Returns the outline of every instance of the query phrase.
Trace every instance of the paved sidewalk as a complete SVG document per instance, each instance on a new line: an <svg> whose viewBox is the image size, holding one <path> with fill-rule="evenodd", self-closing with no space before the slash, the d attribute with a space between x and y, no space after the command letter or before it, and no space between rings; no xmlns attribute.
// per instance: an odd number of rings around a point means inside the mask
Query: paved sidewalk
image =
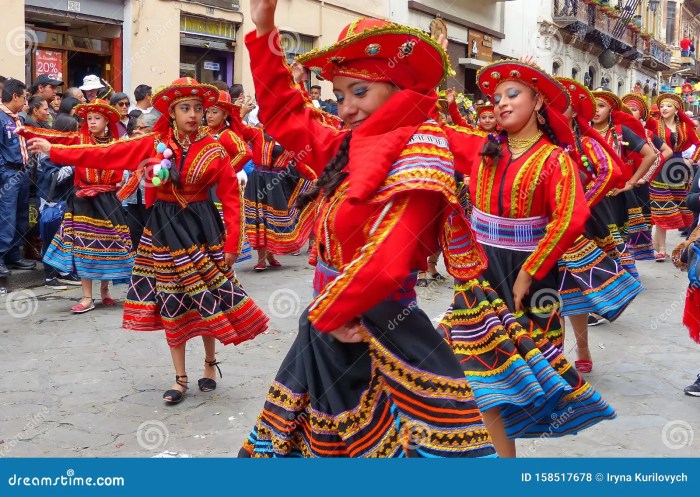
<svg viewBox="0 0 700 497"><path fill-rule="evenodd" d="M237 347L219 347L218 355L224 375L214 393L202 393L195 387L203 369L203 350L198 339L190 342L187 354L190 394L178 406L165 406L161 395L175 381L170 356L162 331L148 334L121 330L121 308L98 308L88 314L73 316L68 310L80 297L80 289L54 292L42 287L0 296L0 400L0 457L56 456L116 457L235 456L261 408L268 386L295 336L299 314L310 301L313 272L303 257L281 257L284 268L254 274L251 260L238 268L239 277L249 294L271 317L271 330L253 341ZM604 422L574 437L517 442L522 457L700 457L700 398L685 397L682 391L700 370L700 347L691 342L681 320L687 277L666 263L643 262L638 267L646 290L617 322L590 329L594 368L588 379L619 412L617 420ZM420 304L435 320L451 303L451 284L444 283L436 287L420 291ZM124 299L126 286L115 289L114 297ZM573 336L567 337L567 350L573 348Z"/></svg>

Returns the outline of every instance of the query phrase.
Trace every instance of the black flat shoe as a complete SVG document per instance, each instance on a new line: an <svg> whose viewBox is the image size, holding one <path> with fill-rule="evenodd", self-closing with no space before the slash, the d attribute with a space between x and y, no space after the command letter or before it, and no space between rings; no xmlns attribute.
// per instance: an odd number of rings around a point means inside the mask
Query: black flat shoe
<svg viewBox="0 0 700 497"><path fill-rule="evenodd" d="M4 264L0 264L0 278L4 278L9 277L12 273Z"/></svg>
<svg viewBox="0 0 700 497"><path fill-rule="evenodd" d="M6 266L10 269L25 270L32 270L36 268L36 262L30 261L23 259L18 259L20 260L10 262L6 262Z"/></svg>
<svg viewBox="0 0 700 497"><path fill-rule="evenodd" d="M184 398L186 392L188 388L188 381L182 381L181 378L187 378L187 375L182 375L180 376L176 375L176 383L181 386L184 387L184 391L181 391L174 389L167 390L163 395L163 397L167 404L172 405L180 403Z"/></svg>
<svg viewBox="0 0 700 497"><path fill-rule="evenodd" d="M200 378L198 382L199 389L203 392L207 392L215 390L217 385L215 380L210 378ZM209 361L205 360L205 364L212 367L216 367L218 371L221 379L222 377L222 373L218 365L220 364L215 358L213 361Z"/></svg>

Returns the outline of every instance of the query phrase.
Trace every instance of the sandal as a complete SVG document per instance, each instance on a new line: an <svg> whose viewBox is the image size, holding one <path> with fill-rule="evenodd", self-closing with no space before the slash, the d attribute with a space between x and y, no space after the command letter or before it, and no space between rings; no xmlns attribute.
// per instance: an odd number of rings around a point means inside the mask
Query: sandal
<svg viewBox="0 0 700 497"><path fill-rule="evenodd" d="M282 265L280 262L273 257L268 256L267 259L267 261L270 267L277 268L281 267Z"/></svg>
<svg viewBox="0 0 700 497"><path fill-rule="evenodd" d="M75 314L80 314L88 312L94 309L95 308L94 301L92 298L88 297L83 297L84 300L89 298L90 302L90 306L84 306L81 302L71 307L71 312Z"/></svg>
<svg viewBox="0 0 700 497"><path fill-rule="evenodd" d="M664 252L660 252L655 255L655 261L657 262L661 262L661 263L665 262L666 258L668 257L667 254L663 253Z"/></svg>
<svg viewBox="0 0 700 497"><path fill-rule="evenodd" d="M105 306L109 307L114 306L117 304L117 301L114 299L110 297L105 297L107 298L102 298L102 305Z"/></svg>
<svg viewBox="0 0 700 497"><path fill-rule="evenodd" d="M576 360L574 364L578 372L584 374L591 373L593 366L593 365L592 361L588 360Z"/></svg>
<svg viewBox="0 0 700 497"><path fill-rule="evenodd" d="M426 273L424 272L420 272L416 284L417 287L427 287L428 285L428 281L426 277L425 278ZM421 278L420 275L424 275Z"/></svg>
<svg viewBox="0 0 700 497"><path fill-rule="evenodd" d="M256 264L253 269L260 272L266 270L267 268L265 261L261 261Z"/></svg>
<svg viewBox="0 0 700 497"><path fill-rule="evenodd" d="M184 391L181 391L174 389L167 390L163 395L163 399L169 404L172 405L176 404L180 402L184 399L184 395L188 388L188 381L182 381L181 378L187 378L187 375L176 375L176 384L184 388Z"/></svg>
<svg viewBox="0 0 700 497"><path fill-rule="evenodd" d="M198 380L198 384L199 388L202 392L207 392L212 391L216 389L216 381L213 379L204 377ZM218 371L221 379L223 377L221 370L218 365L220 364L216 359L209 361L205 360L205 364L211 367L215 367Z"/></svg>
<svg viewBox="0 0 700 497"><path fill-rule="evenodd" d="M440 282L446 281L446 278L438 272L435 273L430 275L430 279Z"/></svg>

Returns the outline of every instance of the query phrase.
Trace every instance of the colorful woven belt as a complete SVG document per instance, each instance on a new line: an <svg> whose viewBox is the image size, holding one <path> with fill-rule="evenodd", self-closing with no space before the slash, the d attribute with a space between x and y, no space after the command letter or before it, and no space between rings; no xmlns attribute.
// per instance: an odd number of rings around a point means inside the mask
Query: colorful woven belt
<svg viewBox="0 0 700 497"><path fill-rule="evenodd" d="M489 215L473 207L471 219L472 225L478 242L490 246L514 250L531 252L535 250L539 242L545 235L546 227L549 221L547 217L542 216L523 218L507 218Z"/></svg>

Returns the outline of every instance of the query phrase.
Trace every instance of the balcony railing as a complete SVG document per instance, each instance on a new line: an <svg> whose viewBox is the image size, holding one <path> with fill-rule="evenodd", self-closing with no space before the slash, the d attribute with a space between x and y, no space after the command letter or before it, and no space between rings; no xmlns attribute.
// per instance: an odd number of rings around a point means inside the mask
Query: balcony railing
<svg viewBox="0 0 700 497"><path fill-rule="evenodd" d="M644 50L644 41L638 32L638 28L628 26L629 22L624 22L621 18L627 19L629 13L624 18L624 11L615 9L609 6L600 6L588 0L553 0L553 21L561 29L567 29L580 37L627 56L640 57Z"/></svg>

